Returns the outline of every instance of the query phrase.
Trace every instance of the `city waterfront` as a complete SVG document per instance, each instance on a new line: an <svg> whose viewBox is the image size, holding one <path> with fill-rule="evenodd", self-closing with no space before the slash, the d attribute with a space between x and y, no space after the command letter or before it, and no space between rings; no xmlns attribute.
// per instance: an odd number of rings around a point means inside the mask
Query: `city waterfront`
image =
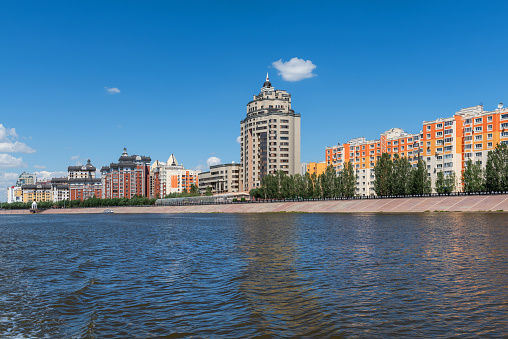
<svg viewBox="0 0 508 339"><path fill-rule="evenodd" d="M0 338L132 338L165 337L353 337L502 337L508 332L507 309L507 286L508 232L505 215L493 213L371 214L262 214L6 215L1 216L0 261Z"/></svg>

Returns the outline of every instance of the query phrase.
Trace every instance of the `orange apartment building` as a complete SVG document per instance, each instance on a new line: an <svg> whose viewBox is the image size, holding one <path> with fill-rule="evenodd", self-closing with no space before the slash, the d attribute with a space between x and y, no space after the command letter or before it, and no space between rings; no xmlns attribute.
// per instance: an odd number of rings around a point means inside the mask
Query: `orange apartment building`
<svg viewBox="0 0 508 339"><path fill-rule="evenodd" d="M445 175L455 173L457 180L457 186L461 191L461 174L465 167L465 163L469 158L485 166L488 152L494 148L497 143L508 143L508 109L499 104L497 109L493 111L484 111L482 105L462 109L449 118L441 118L431 121L424 121L422 132L415 134L409 134L398 128L394 128L382 134L379 140L368 141L363 138L356 138L344 144L325 148L326 163L333 165L337 172L341 171L345 162L351 161L356 171L357 177L357 195L374 195L373 187L374 175L373 169L377 161L383 153L397 154L401 157L406 157L414 167L420 158L426 162L429 175L435 192L434 185L438 172L443 171Z"/></svg>
<svg viewBox="0 0 508 339"><path fill-rule="evenodd" d="M136 195L150 197L150 166L151 158L146 156L132 155L128 155L127 151L125 148L117 163L112 163L108 166L101 167L101 177L103 190L102 195L103 198L131 198Z"/></svg>
<svg viewBox="0 0 508 339"><path fill-rule="evenodd" d="M382 153L397 154L401 157L406 157L413 165L417 163L420 150L420 134L409 134L398 128L393 128L381 134L380 139L374 140L367 140L364 138L355 138L343 144L325 148L325 157L326 165L332 165L338 173L342 170L345 163L350 161L354 169L357 176L357 195L366 196L375 195L373 184L374 184L374 167Z"/></svg>
<svg viewBox="0 0 508 339"><path fill-rule="evenodd" d="M322 161L324 162L311 162L307 163L306 168L306 172L310 174L311 175L314 173L319 176L321 174L325 172L327 167L328 166L326 161Z"/></svg>

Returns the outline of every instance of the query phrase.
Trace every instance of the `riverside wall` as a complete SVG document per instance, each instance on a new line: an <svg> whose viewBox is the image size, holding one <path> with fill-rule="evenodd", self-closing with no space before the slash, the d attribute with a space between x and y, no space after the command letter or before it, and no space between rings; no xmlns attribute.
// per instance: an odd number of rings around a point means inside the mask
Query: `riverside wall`
<svg viewBox="0 0 508 339"><path fill-rule="evenodd" d="M431 212L482 212L486 211L499 212L508 212L508 195L477 195L473 196L449 196L427 197L401 198L371 199L335 200L319 201L285 202L205 205L169 206L156 206L142 207L136 206L110 207L115 213L237 213L274 213L278 212L311 213L408 213ZM54 209L44 210L42 214L71 214L104 213L105 207L96 208Z"/></svg>

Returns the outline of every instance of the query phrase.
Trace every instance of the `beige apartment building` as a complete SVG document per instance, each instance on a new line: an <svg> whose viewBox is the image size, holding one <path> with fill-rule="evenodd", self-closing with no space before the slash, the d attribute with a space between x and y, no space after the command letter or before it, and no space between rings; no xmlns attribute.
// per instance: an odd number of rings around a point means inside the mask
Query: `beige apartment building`
<svg viewBox="0 0 508 339"><path fill-rule="evenodd" d="M213 193L232 193L239 192L240 186L239 184L240 180L240 164L234 163L229 163L227 164L223 164L211 166L209 171L205 172L199 173L199 188L201 193L206 193L207 187L211 187Z"/></svg>
<svg viewBox="0 0 508 339"><path fill-rule="evenodd" d="M291 94L283 90L277 90L273 88L267 74L266 80L259 94L253 96L253 100L247 104L247 117L241 121L241 156L240 185L241 191L249 191L260 186L261 181L264 176L281 170L290 176L300 172L300 122L301 114L295 113L291 106Z"/></svg>

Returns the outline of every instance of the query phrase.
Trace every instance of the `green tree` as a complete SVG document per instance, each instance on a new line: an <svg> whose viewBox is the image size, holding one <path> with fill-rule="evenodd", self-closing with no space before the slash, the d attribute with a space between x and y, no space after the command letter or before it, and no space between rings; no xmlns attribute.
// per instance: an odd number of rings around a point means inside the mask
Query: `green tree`
<svg viewBox="0 0 508 339"><path fill-rule="evenodd" d="M341 179L343 190L343 195L346 197L351 197L355 196L356 192L356 180L357 180L353 164L349 161L344 164L344 168L341 172Z"/></svg>
<svg viewBox="0 0 508 339"><path fill-rule="evenodd" d="M410 194L410 189L411 175L412 167L409 161L406 157L401 158L396 154L395 154L393 162L391 181L390 185L392 189L392 194L397 195L406 195Z"/></svg>
<svg viewBox="0 0 508 339"><path fill-rule="evenodd" d="M295 192L295 197L300 198L301 198L305 197L306 191L306 182L305 177L297 173L296 175L295 173L293 180L294 180Z"/></svg>
<svg viewBox="0 0 508 339"><path fill-rule="evenodd" d="M446 174L442 171L441 171L437 173L437 177L435 183L436 192L439 194L449 194L454 191L456 183L456 179L455 172L451 170L450 174Z"/></svg>
<svg viewBox="0 0 508 339"><path fill-rule="evenodd" d="M383 153L380 158L376 163L374 167L375 180L374 181L374 190L378 196L385 196L393 194L392 192L393 172L393 163L391 159L391 155L387 153Z"/></svg>
<svg viewBox="0 0 508 339"><path fill-rule="evenodd" d="M321 174L321 182L320 180L321 186L322 194L324 198L332 198L335 194L335 183L336 173L332 165L329 165L326 169L324 173Z"/></svg>
<svg viewBox="0 0 508 339"><path fill-rule="evenodd" d="M417 167L412 170L411 175L411 184L410 193L414 195L418 195L427 194L431 193L431 181L428 174L425 161L421 159L417 162Z"/></svg>
<svg viewBox="0 0 508 339"><path fill-rule="evenodd" d="M484 184L483 171L481 166L479 163L475 163L469 158L467 162L466 162L464 171L462 175L463 190L468 193L475 192L479 192L484 190Z"/></svg>
<svg viewBox="0 0 508 339"><path fill-rule="evenodd" d="M207 196L211 196L213 195L212 191L212 187L211 186L207 186L206 188L206 192L205 195Z"/></svg>
<svg viewBox="0 0 508 339"><path fill-rule="evenodd" d="M199 196L200 194L198 186L194 185L196 184L191 184L190 191L190 195L193 196Z"/></svg>
<svg viewBox="0 0 508 339"><path fill-rule="evenodd" d="M508 146L503 143L501 144L497 144L495 149L488 153L487 161L485 171L485 186L486 190L490 192L495 191L508 191Z"/></svg>

